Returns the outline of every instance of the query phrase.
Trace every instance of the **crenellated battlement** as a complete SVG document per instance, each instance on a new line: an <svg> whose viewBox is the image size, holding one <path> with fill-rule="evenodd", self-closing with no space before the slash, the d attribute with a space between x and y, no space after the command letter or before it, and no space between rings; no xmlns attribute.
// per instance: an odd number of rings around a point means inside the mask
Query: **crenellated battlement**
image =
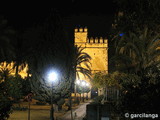
<svg viewBox="0 0 160 120"><path fill-rule="evenodd" d="M100 37L89 37L91 38L86 38L86 41L80 42L82 41L78 42L80 41L74 43L77 45L80 46L87 48L107 48L108 46L108 40L106 38Z"/></svg>
<svg viewBox="0 0 160 120"><path fill-rule="evenodd" d="M91 37L89 38L87 38L87 43L100 43L107 44L108 42L109 41L105 38L101 37L94 37L96 38Z"/></svg>
<svg viewBox="0 0 160 120"><path fill-rule="evenodd" d="M108 42L109 41L105 38L101 37L90 37L89 39L88 35L88 31L87 27L82 28L82 27L78 28L75 28L75 42L78 43L90 43L103 44L107 44Z"/></svg>
<svg viewBox="0 0 160 120"><path fill-rule="evenodd" d="M87 27L82 28L82 27L78 28L75 28L75 32L88 32L88 31Z"/></svg>

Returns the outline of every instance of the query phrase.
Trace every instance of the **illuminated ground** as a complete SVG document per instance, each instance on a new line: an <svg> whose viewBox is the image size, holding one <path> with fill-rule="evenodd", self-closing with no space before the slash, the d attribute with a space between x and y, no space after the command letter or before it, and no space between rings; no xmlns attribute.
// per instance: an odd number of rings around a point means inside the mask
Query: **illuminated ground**
<svg viewBox="0 0 160 120"><path fill-rule="evenodd" d="M31 106L30 117L31 119L29 120L49 120L50 114L50 106L48 105L36 105L34 100L34 102L32 102ZM28 110L24 111L16 110L14 110L12 114L11 114L9 119L7 120L28 120ZM69 117L70 119L70 111L66 111L64 107L62 111L59 111L54 113L56 120L68 120ZM82 103L78 106L74 106L73 109L73 113L74 115L76 111L77 117L81 117L80 115L84 116L85 112L85 108L88 103ZM22 104L21 102L21 107L27 107L28 105L28 103L27 102L23 102Z"/></svg>
<svg viewBox="0 0 160 120"><path fill-rule="evenodd" d="M89 102L85 102L85 103L79 105L78 108L73 110L73 118L76 120L82 120L85 115L86 115L86 105L90 103ZM71 113L69 110L66 114L65 112L65 115L62 116L60 120L71 120Z"/></svg>
<svg viewBox="0 0 160 120"><path fill-rule="evenodd" d="M30 116L31 120L49 120L50 112L50 106L48 105L31 105L31 107ZM14 110L12 114L11 114L9 119L7 120L27 120L28 118L28 110L24 111ZM59 112L55 112L55 117L58 118L65 114L65 111L61 111Z"/></svg>

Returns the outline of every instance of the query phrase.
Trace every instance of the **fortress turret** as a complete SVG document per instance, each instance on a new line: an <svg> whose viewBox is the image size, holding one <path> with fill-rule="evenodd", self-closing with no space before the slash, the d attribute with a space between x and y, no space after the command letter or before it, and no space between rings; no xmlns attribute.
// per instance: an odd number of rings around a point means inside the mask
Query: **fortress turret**
<svg viewBox="0 0 160 120"><path fill-rule="evenodd" d="M84 28L75 28L75 34L74 32L75 36L74 34L75 38L75 42L78 43L85 43L87 40L88 33L88 29L86 27Z"/></svg>

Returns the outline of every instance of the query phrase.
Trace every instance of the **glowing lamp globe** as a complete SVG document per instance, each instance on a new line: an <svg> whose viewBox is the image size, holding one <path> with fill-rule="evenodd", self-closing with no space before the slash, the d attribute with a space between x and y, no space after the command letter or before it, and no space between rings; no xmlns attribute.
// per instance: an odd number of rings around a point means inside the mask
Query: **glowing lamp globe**
<svg viewBox="0 0 160 120"><path fill-rule="evenodd" d="M80 80L77 80L76 83L77 84L79 85L80 84Z"/></svg>
<svg viewBox="0 0 160 120"><path fill-rule="evenodd" d="M86 83L86 86L89 86L89 83Z"/></svg>
<svg viewBox="0 0 160 120"><path fill-rule="evenodd" d="M82 86L85 86L86 83L83 81L82 82Z"/></svg>
<svg viewBox="0 0 160 120"><path fill-rule="evenodd" d="M57 80L58 76L58 74L54 71L50 71L52 72L49 72L48 76L48 80L52 82L56 80Z"/></svg>

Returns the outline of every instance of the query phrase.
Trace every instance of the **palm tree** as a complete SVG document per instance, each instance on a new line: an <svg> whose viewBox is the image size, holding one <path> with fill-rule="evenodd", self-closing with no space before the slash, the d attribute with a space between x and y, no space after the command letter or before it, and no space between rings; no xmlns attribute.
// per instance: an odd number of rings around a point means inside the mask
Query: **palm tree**
<svg viewBox="0 0 160 120"><path fill-rule="evenodd" d="M89 54L85 52L82 51L86 48L82 48L81 46L75 46L75 61L74 65L76 69L75 73L76 71L76 75L79 79L79 76L80 78L79 73L81 73L86 77L90 78L91 80L91 68L90 67L91 63L90 62L91 58Z"/></svg>
<svg viewBox="0 0 160 120"><path fill-rule="evenodd" d="M139 73L137 72L142 73L143 70L152 65L154 65L160 62L159 60L160 50L160 34L150 30L146 27L145 26L144 30L136 32L130 32L122 37L118 42L117 44L116 51L116 56L113 57L121 61L121 60L125 60L122 62L125 63L125 68L134 68L134 72ZM124 58L120 60L121 59L118 58ZM119 65L120 66L123 64Z"/></svg>
<svg viewBox="0 0 160 120"><path fill-rule="evenodd" d="M71 67L70 72L71 70L70 74L72 74L71 76L73 75L71 82L71 88L69 101L70 103L70 108L69 108L71 111L71 119L73 120L72 105L72 95L71 95L73 90L74 90L75 96L76 99L76 86L75 81L77 76L79 79L80 75L79 76L80 72L82 74L86 77L90 78L91 80L91 71L89 63L90 64L91 57L86 53L82 51L86 48L82 48L81 46L76 46L78 45L74 46L73 46L71 58L72 63L71 61L69 65Z"/></svg>
<svg viewBox="0 0 160 120"><path fill-rule="evenodd" d="M146 105L151 105L155 107L157 102L155 101L160 97L158 96L154 97L151 95L159 94L158 85L159 85L158 81L158 77L157 75L159 74L158 67L158 63L160 66L160 57L159 59L160 51L160 35L157 31L153 31L146 27L142 30L138 30L137 32L129 32L127 33L117 42L116 47L116 52L117 58L113 60L118 60L122 62L116 63L121 67L123 63L125 70L129 70L126 72L130 73L134 73L135 74L127 74L127 78L123 79L128 81L127 82L131 83L136 80L136 78L132 77L132 82L126 79L131 77L129 77L131 75L139 77L139 79L137 79L138 85L137 87L129 86L123 82L123 86L127 88L129 92L125 95L122 94L122 102L120 103L124 103L122 106L128 105L125 107L130 108L130 105L135 105L135 108L131 108L135 110L134 111L139 109L139 112L142 108L142 112L144 110L151 110L150 106ZM137 98L132 102L127 105L126 103L126 99L129 100L133 98ZM139 103L142 105L140 109L137 103ZM150 100L150 98L156 99L155 100ZM126 59L120 59L120 57L121 57ZM146 104L142 102L147 101ZM137 94L135 96L135 93L139 93ZM158 109L160 108L156 108L154 109ZM154 83L151 82L154 81ZM152 92L151 90L152 87Z"/></svg>
<svg viewBox="0 0 160 120"><path fill-rule="evenodd" d="M91 79L91 70L90 65L91 65L90 61L91 59L90 55L85 52L82 51L86 48L82 48L81 46L75 46L74 49L74 64L73 62L74 73L75 77L74 75L74 79L78 78L78 79L80 78L80 74L85 75L83 76L88 78ZM76 85L74 85L75 87L74 89L75 95L76 98ZM75 80L72 82L75 83Z"/></svg>

